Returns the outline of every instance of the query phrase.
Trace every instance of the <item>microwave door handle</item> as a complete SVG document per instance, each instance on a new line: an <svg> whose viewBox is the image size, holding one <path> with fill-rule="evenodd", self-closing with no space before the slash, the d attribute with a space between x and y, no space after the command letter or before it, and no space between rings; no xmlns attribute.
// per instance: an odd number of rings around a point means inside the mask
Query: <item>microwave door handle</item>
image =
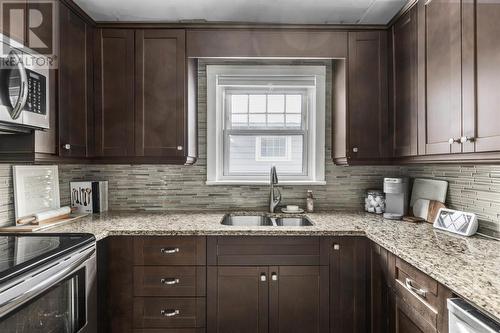
<svg viewBox="0 0 500 333"><path fill-rule="evenodd" d="M22 59L16 51L11 51L10 54L17 58L17 66L20 73L21 79L20 90L18 98L11 112L11 116L13 120L18 119L25 106L26 105L29 91L28 86L28 79L26 69Z"/></svg>
<svg viewBox="0 0 500 333"><path fill-rule="evenodd" d="M4 302L0 304L0 316L4 316L14 310L18 307L34 297L40 294L69 275L77 269L91 257L94 255L95 251L96 250L92 249L80 255L80 257L63 269L57 272L42 282L36 285L17 296L9 299Z"/></svg>

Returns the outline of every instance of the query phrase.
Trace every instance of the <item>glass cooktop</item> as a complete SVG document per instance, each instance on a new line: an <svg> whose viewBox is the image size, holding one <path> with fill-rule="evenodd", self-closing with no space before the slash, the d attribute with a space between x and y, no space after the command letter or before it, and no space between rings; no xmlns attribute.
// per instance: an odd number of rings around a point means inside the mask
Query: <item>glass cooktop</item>
<svg viewBox="0 0 500 333"><path fill-rule="evenodd" d="M0 234L0 284L8 280L29 270L44 264L79 248L87 244L95 241L95 236L88 234Z"/></svg>

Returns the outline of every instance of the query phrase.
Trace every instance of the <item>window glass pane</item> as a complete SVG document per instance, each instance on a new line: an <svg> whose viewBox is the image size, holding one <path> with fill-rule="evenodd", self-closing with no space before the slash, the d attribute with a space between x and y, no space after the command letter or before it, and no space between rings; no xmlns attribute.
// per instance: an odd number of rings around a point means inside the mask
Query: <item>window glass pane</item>
<svg viewBox="0 0 500 333"><path fill-rule="evenodd" d="M301 113L302 109L302 96L300 95L287 95L286 98L286 112L289 113Z"/></svg>
<svg viewBox="0 0 500 333"><path fill-rule="evenodd" d="M264 114L250 114L249 117L249 126L252 127L265 127L266 125L266 115Z"/></svg>
<svg viewBox="0 0 500 333"><path fill-rule="evenodd" d="M232 127L247 127L248 117L248 115L244 114L235 114L231 115L231 123Z"/></svg>
<svg viewBox="0 0 500 333"><path fill-rule="evenodd" d="M266 95L250 95L249 98L249 112L252 113L266 113Z"/></svg>
<svg viewBox="0 0 500 333"><path fill-rule="evenodd" d="M268 175L271 166L275 165L279 174L299 175L303 174L303 141L302 135L279 136L236 135L228 135L228 148L229 157L226 159L228 175L240 174L245 175L259 174Z"/></svg>
<svg viewBox="0 0 500 333"><path fill-rule="evenodd" d="M268 114L268 126L271 127L283 127L284 125L284 115L282 114Z"/></svg>
<svg viewBox="0 0 500 333"><path fill-rule="evenodd" d="M233 114L236 113L247 113L248 111L248 95L232 95L231 102L231 111Z"/></svg>
<svg viewBox="0 0 500 333"><path fill-rule="evenodd" d="M285 108L284 95L268 95L268 112L271 113L283 113L285 112Z"/></svg>
<svg viewBox="0 0 500 333"><path fill-rule="evenodd" d="M301 127L302 119L302 115L300 114L287 114L286 117L286 127L291 128L299 128Z"/></svg>

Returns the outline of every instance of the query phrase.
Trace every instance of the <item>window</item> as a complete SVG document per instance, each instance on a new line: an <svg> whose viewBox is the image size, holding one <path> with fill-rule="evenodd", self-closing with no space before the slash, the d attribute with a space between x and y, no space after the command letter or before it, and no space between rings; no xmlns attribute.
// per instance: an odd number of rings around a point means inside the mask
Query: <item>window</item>
<svg viewBox="0 0 500 333"><path fill-rule="evenodd" d="M269 172L272 165L276 166L280 182L297 184L324 183L325 81L325 66L259 66L207 65L207 184L260 184L269 182Z"/></svg>

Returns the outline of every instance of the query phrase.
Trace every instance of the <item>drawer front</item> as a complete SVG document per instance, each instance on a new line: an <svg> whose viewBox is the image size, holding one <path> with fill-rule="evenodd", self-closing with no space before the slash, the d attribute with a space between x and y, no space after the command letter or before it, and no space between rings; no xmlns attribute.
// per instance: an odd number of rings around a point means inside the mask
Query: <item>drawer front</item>
<svg viewBox="0 0 500 333"><path fill-rule="evenodd" d="M205 328L180 328L168 329L162 328L164 329L136 329L132 332L137 333L204 333L206 332Z"/></svg>
<svg viewBox="0 0 500 333"><path fill-rule="evenodd" d="M218 237L216 238L210 238L208 244L208 259L209 265L302 265L320 265L320 242L319 237Z"/></svg>
<svg viewBox="0 0 500 333"><path fill-rule="evenodd" d="M134 265L149 265L153 266L172 265L206 265L206 237L138 237L134 239Z"/></svg>
<svg viewBox="0 0 500 333"><path fill-rule="evenodd" d="M414 290L419 297L429 302L433 300L438 294L438 284L435 280L430 277L409 264L400 258L396 257L396 274L395 278L401 282L402 284L407 286L409 290Z"/></svg>
<svg viewBox="0 0 500 333"><path fill-rule="evenodd" d="M399 280L396 280L395 286L395 290L398 297L403 306L412 310L412 312L418 314L421 319L426 321L426 323L434 328L437 328L438 318L438 313L436 308L430 304L423 300L413 293L408 290Z"/></svg>
<svg viewBox="0 0 500 333"><path fill-rule="evenodd" d="M134 296L189 296L193 297L198 296L204 297L206 288L206 267L200 266L134 266Z"/></svg>
<svg viewBox="0 0 500 333"><path fill-rule="evenodd" d="M133 312L134 316L134 328L198 328L205 327L205 298L184 298L136 297L134 300Z"/></svg>
<svg viewBox="0 0 500 333"><path fill-rule="evenodd" d="M395 311L394 318L394 331L404 333L408 332L423 333L438 333L437 329L432 325L427 322L414 308L405 302L401 297L395 296L394 299L394 307L393 311Z"/></svg>

